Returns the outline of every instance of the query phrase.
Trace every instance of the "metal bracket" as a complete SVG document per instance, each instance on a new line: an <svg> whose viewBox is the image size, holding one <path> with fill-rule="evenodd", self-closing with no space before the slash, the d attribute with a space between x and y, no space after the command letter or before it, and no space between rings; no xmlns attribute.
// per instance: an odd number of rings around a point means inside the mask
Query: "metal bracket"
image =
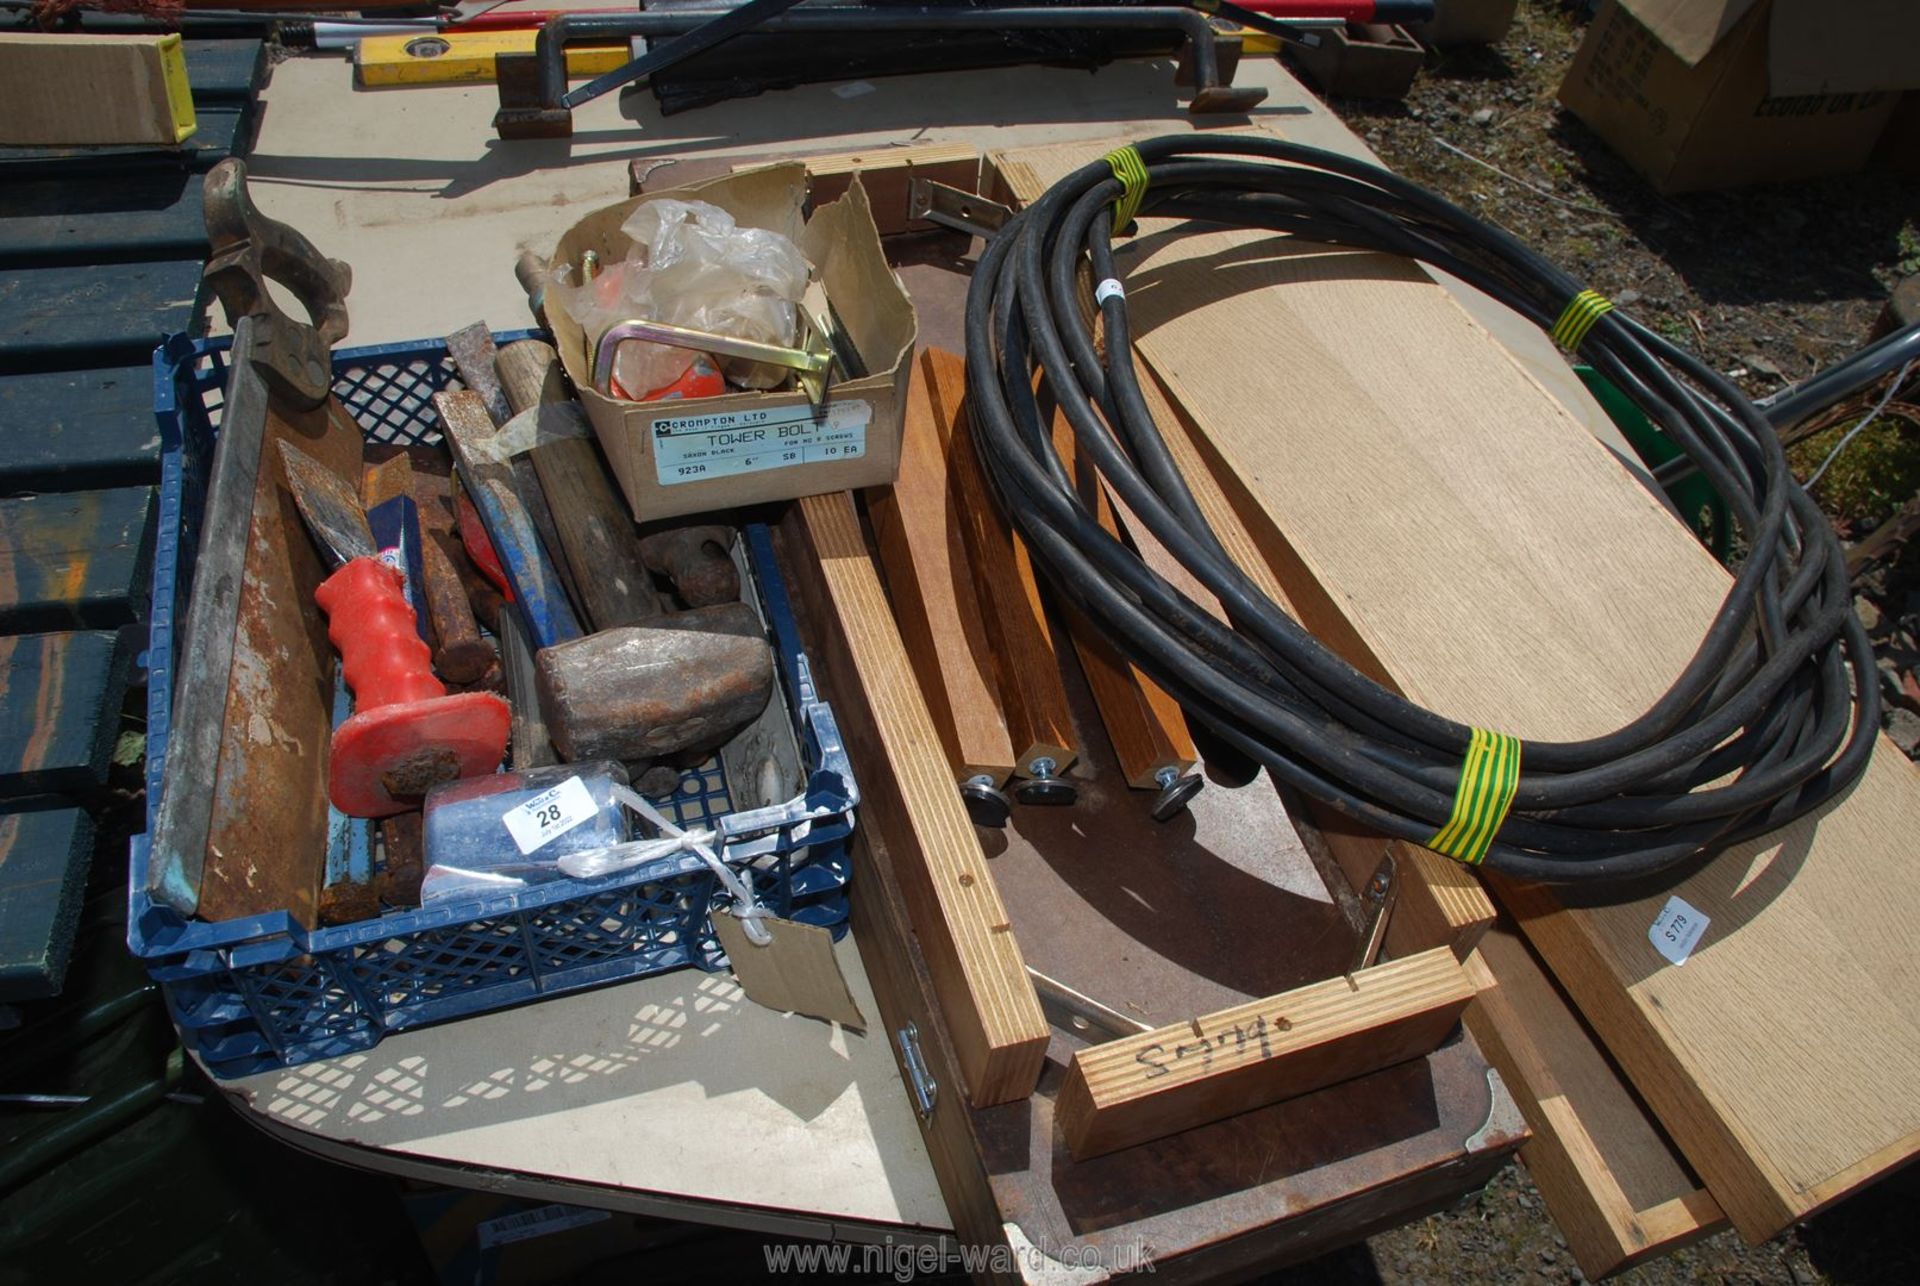
<svg viewBox="0 0 1920 1286"><path fill-rule="evenodd" d="M1486 1070L1489 1099L1488 1114L1481 1126L1463 1141L1463 1150L1470 1154L1486 1150L1518 1135L1523 1137L1528 1128L1515 1100L1498 1071L1490 1065Z"/></svg>
<svg viewBox="0 0 1920 1286"><path fill-rule="evenodd" d="M1093 1044L1136 1035L1151 1029L1148 1025L1109 1007L1029 967L1027 972L1043 1011L1050 1025Z"/></svg>
<svg viewBox="0 0 1920 1286"><path fill-rule="evenodd" d="M920 1047L917 1025L910 1021L895 1034L907 1075L909 1087L914 1098L916 1111L923 1121L930 1118L937 1104L939 1084L929 1071Z"/></svg>
<svg viewBox="0 0 1920 1286"><path fill-rule="evenodd" d="M915 178L910 182L908 214L909 220L923 220L985 239L992 239L1015 214L1009 207L981 196L931 179Z"/></svg>
<svg viewBox="0 0 1920 1286"><path fill-rule="evenodd" d="M1366 887L1360 894L1364 910L1370 916L1366 933L1362 936L1352 971L1356 972L1372 965L1378 958L1397 896L1396 864L1390 850L1384 853Z"/></svg>

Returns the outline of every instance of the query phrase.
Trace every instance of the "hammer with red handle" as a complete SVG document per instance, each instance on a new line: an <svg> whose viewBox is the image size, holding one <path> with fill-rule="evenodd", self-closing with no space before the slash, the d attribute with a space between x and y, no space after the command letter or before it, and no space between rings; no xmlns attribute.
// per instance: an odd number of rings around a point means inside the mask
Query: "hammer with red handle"
<svg viewBox="0 0 1920 1286"><path fill-rule="evenodd" d="M286 475L297 505L314 538L336 570L315 590L315 600L328 618L328 636L341 655L345 679L355 698L355 713L334 730L329 753L329 796L340 813L356 817L383 817L414 808L430 787L448 780L493 772L502 759L509 731L511 709L501 697L484 691L450 695L432 672L429 648L420 640L399 574L380 560L358 497L335 474L286 441L281 442Z"/></svg>

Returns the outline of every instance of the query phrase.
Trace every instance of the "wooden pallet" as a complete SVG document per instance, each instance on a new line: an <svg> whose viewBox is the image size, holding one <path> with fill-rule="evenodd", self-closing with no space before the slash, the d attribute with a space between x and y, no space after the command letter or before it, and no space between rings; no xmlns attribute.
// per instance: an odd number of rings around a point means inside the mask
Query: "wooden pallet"
<svg viewBox="0 0 1920 1286"><path fill-rule="evenodd" d="M182 148L0 148L0 1002L56 995L61 986L95 832L87 810L105 781L144 628L156 530L161 437L154 415L153 350L166 334L199 332L204 318L199 276L206 251L201 176L216 160L245 150L266 53L260 40L194 40L185 45L200 131Z"/></svg>

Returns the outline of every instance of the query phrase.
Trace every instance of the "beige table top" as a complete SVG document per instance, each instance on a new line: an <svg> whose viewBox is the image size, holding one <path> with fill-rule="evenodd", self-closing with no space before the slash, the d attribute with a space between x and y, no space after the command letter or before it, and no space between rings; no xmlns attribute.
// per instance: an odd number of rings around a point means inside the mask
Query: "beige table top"
<svg viewBox="0 0 1920 1286"><path fill-rule="evenodd" d="M561 1199L812 1235L854 1237L951 1227L883 1032L861 1036L747 1004L729 979L685 970L399 1035L365 1054L247 1078L232 1085L259 1122L300 1146L369 1167ZM576 111L573 139L503 142L492 133L493 86L354 90L345 58L309 55L275 67L249 166L256 203L354 267L351 346L442 335L480 318L497 330L531 325L510 266L522 246L545 252L579 215L626 196L629 160L805 151L967 140L986 149L1194 128L1173 91L1170 61L1120 63L1096 72L1024 68L874 80L865 89L820 84L661 118L650 94L604 97ZM1235 80L1272 91L1256 118L1304 142L1364 154L1364 146L1271 59L1248 59ZM1463 300L1543 382L1612 441L1613 430L1542 335L1492 302L1462 289ZM878 1014L852 941L838 951L863 1013Z"/></svg>

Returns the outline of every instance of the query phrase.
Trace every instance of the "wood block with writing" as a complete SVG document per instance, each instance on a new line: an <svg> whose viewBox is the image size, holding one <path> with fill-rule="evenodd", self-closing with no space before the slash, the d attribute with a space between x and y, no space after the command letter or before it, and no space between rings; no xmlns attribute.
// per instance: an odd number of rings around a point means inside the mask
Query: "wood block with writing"
<svg viewBox="0 0 1920 1286"><path fill-rule="evenodd" d="M1449 950L1437 949L1153 1031L1080 1050L1075 1056L1060 1094L1055 1114L1071 1152L1081 1161L1305 1093L1431 1052L1454 1029L1474 990Z"/></svg>

